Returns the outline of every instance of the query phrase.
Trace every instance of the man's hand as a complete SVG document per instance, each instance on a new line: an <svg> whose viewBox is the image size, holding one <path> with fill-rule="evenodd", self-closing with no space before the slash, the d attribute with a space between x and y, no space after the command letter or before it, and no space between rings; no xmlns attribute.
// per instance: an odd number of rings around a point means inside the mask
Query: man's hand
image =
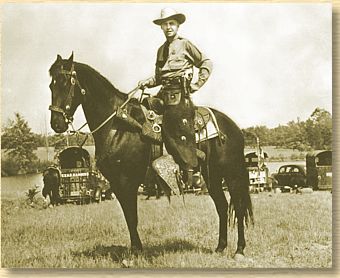
<svg viewBox="0 0 340 278"><path fill-rule="evenodd" d="M197 91L197 89L198 91L200 87L195 83L191 83L193 84L190 84L191 89L191 93L193 93Z"/></svg>
<svg viewBox="0 0 340 278"><path fill-rule="evenodd" d="M150 79L145 79L147 80L142 80L138 82L138 86L142 89L148 88L150 85Z"/></svg>

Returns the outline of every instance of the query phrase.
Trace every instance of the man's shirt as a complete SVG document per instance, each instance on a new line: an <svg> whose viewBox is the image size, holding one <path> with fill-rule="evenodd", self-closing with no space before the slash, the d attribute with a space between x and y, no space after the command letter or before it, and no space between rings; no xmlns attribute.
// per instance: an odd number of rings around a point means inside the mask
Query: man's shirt
<svg viewBox="0 0 340 278"><path fill-rule="evenodd" d="M193 66L197 67L200 70L199 75L199 86L202 86L208 78L212 70L212 63L203 53L199 51L197 47L188 40L181 37L177 35L172 42L166 41L158 50L157 55L154 81L152 85L155 86L160 85L163 79L164 79L182 76L184 72L190 71L193 72Z"/></svg>

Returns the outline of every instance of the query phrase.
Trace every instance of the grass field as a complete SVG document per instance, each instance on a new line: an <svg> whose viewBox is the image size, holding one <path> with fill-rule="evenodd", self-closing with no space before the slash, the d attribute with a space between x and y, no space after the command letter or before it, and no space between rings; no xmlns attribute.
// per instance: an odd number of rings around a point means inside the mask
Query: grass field
<svg viewBox="0 0 340 278"><path fill-rule="evenodd" d="M328 192L316 192L309 194L272 194L265 192L252 196L256 225L248 227L245 232L247 244L245 251L246 257L244 261L234 261L233 256L236 249L237 233L236 228L229 228L228 249L222 254L211 252L216 248L218 237L218 228L217 215L212 201L208 195L197 196L186 195L186 208L180 198L172 197L170 206L166 198L146 200L142 195L139 199L139 231L145 250L138 256L130 254L129 249L130 242L124 218L117 200L105 201L99 204L80 205L66 205L44 209L39 198L34 208L26 205L22 197L15 199L5 197L12 196L9 192L3 192L2 196L1 267L6 268L120 268L125 267L149 269L190 268L226 269L231 268L328 268L332 266L332 194Z"/></svg>

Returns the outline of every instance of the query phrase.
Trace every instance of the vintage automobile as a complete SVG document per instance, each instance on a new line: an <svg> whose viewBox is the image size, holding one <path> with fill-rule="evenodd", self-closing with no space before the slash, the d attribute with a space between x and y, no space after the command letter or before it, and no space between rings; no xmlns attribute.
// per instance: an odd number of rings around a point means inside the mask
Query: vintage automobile
<svg viewBox="0 0 340 278"><path fill-rule="evenodd" d="M103 198L110 198L110 186L108 182L96 168L92 165L90 155L86 149L77 146L75 147L69 147L60 152L58 156L60 173L61 177L59 188L59 194L62 202L75 202L80 203L101 202Z"/></svg>
<svg viewBox="0 0 340 278"><path fill-rule="evenodd" d="M266 190L270 190L271 184L271 183L268 176L269 176L269 170L265 163L268 157L267 152L263 152L260 156L257 152L250 152L245 155L245 159L246 165L249 175L250 187L250 191L253 192L258 192Z"/></svg>
<svg viewBox="0 0 340 278"><path fill-rule="evenodd" d="M306 164L307 184L313 188L313 190L332 190L332 151L319 151L315 152L306 154Z"/></svg>
<svg viewBox="0 0 340 278"><path fill-rule="evenodd" d="M284 165L279 168L278 173L273 174L272 176L274 180L274 184L273 187L282 189L280 190L283 191L289 191L296 188L306 187L306 173L305 169L303 165L290 164L288 165Z"/></svg>

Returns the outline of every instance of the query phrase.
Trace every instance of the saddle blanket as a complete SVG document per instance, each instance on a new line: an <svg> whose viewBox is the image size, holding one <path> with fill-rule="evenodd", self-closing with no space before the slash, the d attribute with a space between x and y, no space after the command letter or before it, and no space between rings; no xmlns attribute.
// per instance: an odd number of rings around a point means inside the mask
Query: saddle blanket
<svg viewBox="0 0 340 278"><path fill-rule="evenodd" d="M217 123L215 116L211 110L207 107L198 107L195 117L195 123L198 123L195 127L199 126L199 128L196 128L195 136L196 140L196 143L202 142L216 137L219 135Z"/></svg>
<svg viewBox="0 0 340 278"><path fill-rule="evenodd" d="M208 120L210 121L206 124L206 128L203 129L195 132L196 142L197 143L201 142L214 138L218 136L218 132L212 120Z"/></svg>

